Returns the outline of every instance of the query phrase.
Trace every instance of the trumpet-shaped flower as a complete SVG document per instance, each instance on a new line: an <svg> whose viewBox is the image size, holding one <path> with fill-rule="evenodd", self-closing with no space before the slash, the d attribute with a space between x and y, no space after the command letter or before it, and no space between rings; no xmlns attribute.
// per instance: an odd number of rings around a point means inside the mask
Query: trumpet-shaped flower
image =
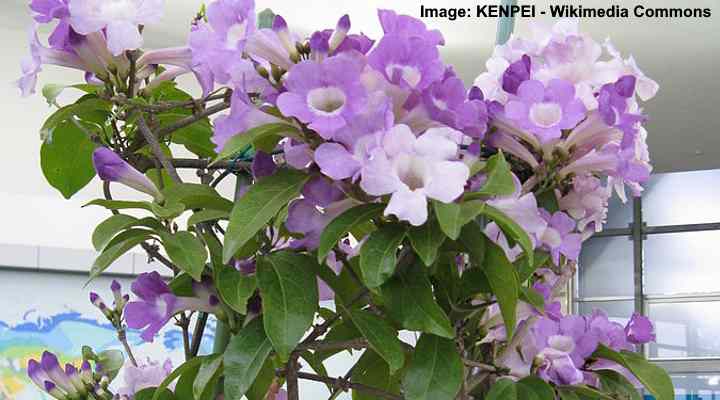
<svg viewBox="0 0 720 400"><path fill-rule="evenodd" d="M374 196L391 195L390 201L385 211L385 215L394 215L416 226L422 225L427 219L427 199L434 199L444 203L450 203L460 196L469 177L469 169L464 163L457 161L458 151L458 143L455 139L460 133L449 128L432 128L419 137L415 137L409 127L404 125L397 125L384 134L381 146L371 151L367 166L362 170L361 187L367 193Z"/></svg>
<svg viewBox="0 0 720 400"><path fill-rule="evenodd" d="M98 175L102 180L110 182L118 182L137 190L148 194L159 200L162 196L156 186L148 178L125 161L118 155L110 149L103 147L99 147L93 154L93 163Z"/></svg>
<svg viewBox="0 0 720 400"><path fill-rule="evenodd" d="M147 25L157 23L162 18L164 11L164 0L70 0L69 7L71 25L76 32L85 35L103 30L106 32L108 49L116 56L127 50L133 50L141 47L143 42L139 29L139 25Z"/></svg>
<svg viewBox="0 0 720 400"><path fill-rule="evenodd" d="M539 242L551 252L552 259L555 265L560 265L560 255L564 256L568 259L573 261L578 259L581 247L582 239L581 235L573 232L577 224L573 219L563 212L559 211L552 215L544 209L540 209L541 214L548 224L544 231L538 235Z"/></svg>
<svg viewBox="0 0 720 400"><path fill-rule="evenodd" d="M161 364L148 358L146 362L137 366L131 365L126 365L123 370L124 374L124 385L118 390L117 394L131 398L138 392L146 388L155 387L159 386L168 375L172 372L173 368L170 358ZM174 383L170 385L170 389L173 389Z"/></svg>
<svg viewBox="0 0 720 400"><path fill-rule="evenodd" d="M409 38L411 37L418 38L429 44L434 46L439 45L444 45L445 41L441 32L437 30L428 30L425 24L420 19L405 15L399 15L391 10L381 9L377 12L385 35L396 35Z"/></svg>
<svg viewBox="0 0 720 400"><path fill-rule="evenodd" d="M367 95L365 89L360 80L360 75L363 65L352 57L335 56L321 62L305 61L294 66L290 71L285 83L288 91L280 95L277 100L278 107L283 114L296 117L320 134L324 139L332 139L335 132L347 125L348 121L365 106Z"/></svg>
<svg viewBox="0 0 720 400"><path fill-rule="evenodd" d="M125 316L128 327L135 329L142 329L141 338L147 342L152 342L154 337L165 324L176 314L185 310L192 310L210 313L218 313L221 309L218 298L208 282L199 283L193 282L194 297L181 297L174 295L170 289L157 272L140 274L132 285L132 291L140 300L129 302L125 308Z"/></svg>
<svg viewBox="0 0 720 400"><path fill-rule="evenodd" d="M418 37L405 37L395 34L388 34L379 41L378 45L368 54L368 64L383 75L391 83L412 90L423 90L443 78L444 67L440 59L437 47Z"/></svg>

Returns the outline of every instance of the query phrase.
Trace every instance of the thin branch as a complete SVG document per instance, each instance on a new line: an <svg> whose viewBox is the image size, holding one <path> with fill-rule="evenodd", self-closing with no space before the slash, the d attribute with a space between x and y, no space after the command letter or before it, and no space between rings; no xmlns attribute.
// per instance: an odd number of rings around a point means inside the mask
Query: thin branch
<svg viewBox="0 0 720 400"><path fill-rule="evenodd" d="M143 116L139 115L137 122L138 128L149 145L154 156L158 159L169 175L176 183L181 183L181 180L174 166L173 165L163 152L157 137L153 133L148 126Z"/></svg>
<svg viewBox="0 0 720 400"><path fill-rule="evenodd" d="M387 392L383 390L368 386L363 384L351 382L344 378L336 378L326 377L308 373L298 372L297 375L298 378L308 380L325 383L343 391L354 390L362 391L370 395L381 399L394 400L403 400L404 397Z"/></svg>
<svg viewBox="0 0 720 400"><path fill-rule="evenodd" d="M367 347L368 343L366 339L354 339L352 340L343 341L323 342L319 341L301 344L296 348L296 351L312 350L319 351L335 350L356 349L361 349Z"/></svg>
<svg viewBox="0 0 720 400"><path fill-rule="evenodd" d="M154 104L141 104L137 102L130 101L128 97L120 95L111 97L107 99L116 104L131 106L148 112L159 113L181 108L193 108L201 104L213 101L225 99L228 96L224 93L220 93L218 94L211 95L205 98L188 100L186 101L159 102Z"/></svg>
<svg viewBox="0 0 720 400"><path fill-rule="evenodd" d="M467 359L463 359L463 363L467 366L469 366L477 369L483 371L495 371L498 369L497 368L491 365L482 363Z"/></svg>
<svg viewBox="0 0 720 400"><path fill-rule="evenodd" d="M189 324L190 320L184 312L179 315L179 320L176 321L176 325L180 327L182 331L183 342L183 346L185 359L187 362L191 357L190 349L189 328Z"/></svg>
<svg viewBox="0 0 720 400"><path fill-rule="evenodd" d="M349 381L355 368L358 364L357 363L351 367L346 373L343 377L342 379L346 381ZM335 387L332 392L328 400L333 400L343 391L342 388L336 387Z"/></svg>
<svg viewBox="0 0 720 400"><path fill-rule="evenodd" d="M178 268L168 259L159 253L158 249L154 246L146 242L142 242L141 246L146 252L151 260L155 260L166 266L166 267L170 269L174 272L178 272Z"/></svg>
<svg viewBox="0 0 720 400"><path fill-rule="evenodd" d="M328 328L340 319L340 313L337 313L331 318L325 321L321 325L316 325L306 339L301 342L300 346L308 344L314 342L318 338L326 333ZM369 289L365 288L352 299L351 300L346 307L350 307L369 293Z"/></svg>
<svg viewBox="0 0 720 400"><path fill-rule="evenodd" d="M298 381L300 373L298 371L299 367L298 362L299 353L293 353L290 357L285 371L287 384L288 400L299 400L299 385Z"/></svg>
<svg viewBox="0 0 720 400"><path fill-rule="evenodd" d="M121 328L117 330L118 336L118 340L122 343L126 353L133 366L137 367L138 365L136 360L133 354L130 346L127 340L127 337L126 332L124 328Z"/></svg>
<svg viewBox="0 0 720 400"><path fill-rule="evenodd" d="M239 161L220 161L212 165L208 165L213 161L206 159L187 159L177 158L170 161L176 168L191 169L201 169L218 170L222 169L231 171L236 170L248 169L251 165L251 162Z"/></svg>
<svg viewBox="0 0 720 400"><path fill-rule="evenodd" d="M192 336L192 344L190 349L190 353L193 357L198 355L208 317L208 314L204 312L200 312L198 316Z"/></svg>

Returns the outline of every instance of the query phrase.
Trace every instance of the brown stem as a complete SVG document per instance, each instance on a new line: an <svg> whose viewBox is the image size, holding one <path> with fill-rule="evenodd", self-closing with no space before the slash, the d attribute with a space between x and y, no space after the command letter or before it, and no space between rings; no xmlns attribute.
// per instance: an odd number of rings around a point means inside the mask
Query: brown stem
<svg viewBox="0 0 720 400"><path fill-rule="evenodd" d="M300 374L298 371L299 367L298 362L298 354L292 354L287 365L286 372L286 376L288 396L288 400L299 400L299 388L298 379Z"/></svg>
<svg viewBox="0 0 720 400"><path fill-rule="evenodd" d="M126 332L124 328L121 328L117 330L118 336L118 340L122 343L126 353L133 366L138 367L138 365L127 340Z"/></svg>
<svg viewBox="0 0 720 400"><path fill-rule="evenodd" d="M362 391L370 395L381 399L394 400L403 400L404 397L387 392L383 390L368 386L363 384L351 382L345 378L334 378L321 376L309 373L299 372L297 374L297 378L325 383L343 391L354 390Z"/></svg>
<svg viewBox="0 0 720 400"><path fill-rule="evenodd" d="M166 170L173 181L180 184L182 182L174 166L173 165L163 152L157 137L149 128L143 116L141 114L138 118L137 123L139 129L146 141L150 146L152 152Z"/></svg>
<svg viewBox="0 0 720 400"><path fill-rule="evenodd" d="M176 159L171 160L172 164L177 168L198 169L228 169L233 170L250 168L251 163L243 161L220 161L212 165L208 165L213 161L205 159Z"/></svg>
<svg viewBox="0 0 720 400"><path fill-rule="evenodd" d="M202 311L198 316L193 333L192 338L192 344L190 349L190 353L193 357L198 355L203 336L204 330L205 329L208 317L208 314Z"/></svg>
<svg viewBox="0 0 720 400"><path fill-rule="evenodd" d="M325 334L328 328L337 321L338 321L340 317L340 312L331 318L325 321L321 325L316 325L306 339L301 342L300 346L309 344L315 341L316 339ZM346 307L349 307L369 293L369 289L365 288L350 301Z"/></svg>
<svg viewBox="0 0 720 400"><path fill-rule="evenodd" d="M367 347L368 343L366 339L355 339L351 340L343 341L323 342L317 341L298 345L296 351L312 350L319 351L335 350L352 349L361 349Z"/></svg>
<svg viewBox="0 0 720 400"><path fill-rule="evenodd" d="M482 371L495 371L498 369L497 368L491 365L482 363L467 359L463 359L463 363L467 366L469 366L478 369Z"/></svg>
<svg viewBox="0 0 720 400"><path fill-rule="evenodd" d="M180 327L182 332L184 353L185 359L187 362L191 357L190 349L189 330L189 319L184 312L180 314L179 319L175 324Z"/></svg>

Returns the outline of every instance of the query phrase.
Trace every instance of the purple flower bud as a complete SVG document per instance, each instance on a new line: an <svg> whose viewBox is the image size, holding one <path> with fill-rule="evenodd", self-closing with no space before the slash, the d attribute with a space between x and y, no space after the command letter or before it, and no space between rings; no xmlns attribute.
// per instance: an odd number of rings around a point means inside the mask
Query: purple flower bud
<svg viewBox="0 0 720 400"><path fill-rule="evenodd" d="M90 363L86 360L85 359L81 365L80 372L80 376L83 382L87 384L93 384L94 382L92 370Z"/></svg>
<svg viewBox="0 0 720 400"><path fill-rule="evenodd" d="M55 390L56 390L56 386L53 382L49 381L45 381L44 384L45 390L49 393Z"/></svg>
<svg viewBox="0 0 720 400"><path fill-rule="evenodd" d="M268 176L272 175L276 171L277 167L271 154L269 154L262 151L257 151L252 162L251 169L253 176L257 179Z"/></svg>
<svg viewBox="0 0 720 400"><path fill-rule="evenodd" d="M331 52L338 48L346 38L351 26L350 19L346 13L338 22L335 30L332 34L329 40L329 49Z"/></svg>
<svg viewBox="0 0 720 400"><path fill-rule="evenodd" d="M101 302L100 297L97 293L93 292L90 292L89 297L90 300L92 304L97 306L97 304Z"/></svg>
<svg viewBox="0 0 720 400"><path fill-rule="evenodd" d="M42 355L40 364L49 379L50 380L64 391L68 393L73 394L77 392L73 386L65 372L61 367L56 356L52 353L45 351Z"/></svg>
<svg viewBox="0 0 720 400"><path fill-rule="evenodd" d="M468 100L473 101L471 100L476 100L483 101L484 99L484 95L482 91L479 87L475 86L473 86L470 90L468 94Z"/></svg>
<svg viewBox="0 0 720 400"><path fill-rule="evenodd" d="M41 366L39 362L31 358L28 363L27 370L28 375L30 378L38 387L43 388L44 384L44 381L48 380L49 378Z"/></svg>
<svg viewBox="0 0 720 400"><path fill-rule="evenodd" d="M111 290L114 292L118 292L121 290L121 286L119 282L117 280L113 280L111 283Z"/></svg>
<svg viewBox="0 0 720 400"><path fill-rule="evenodd" d="M627 336L628 341L634 344L645 344L656 340L656 336L654 332L654 327L652 323L648 318L637 313L634 313L624 329Z"/></svg>
<svg viewBox="0 0 720 400"><path fill-rule="evenodd" d="M288 26L285 20L282 16L278 15L275 15L272 25L272 30L276 32L277 33L284 32L288 33Z"/></svg>
<svg viewBox="0 0 720 400"><path fill-rule="evenodd" d="M118 309L122 309L124 306L123 296L121 291L122 289L121 285L117 280L113 280L111 284L111 290L113 294L114 298L115 307Z"/></svg>
<svg viewBox="0 0 720 400"><path fill-rule="evenodd" d="M93 162L99 177L104 181L117 182L121 183L134 189L148 194L152 196L156 199L160 199L161 195L156 186L144 175L134 168L113 151L104 147L99 147L93 154Z"/></svg>
<svg viewBox="0 0 720 400"><path fill-rule="evenodd" d="M530 78L531 66L531 60L529 56L523 55L521 59L511 64L504 73L502 79L502 86L505 91L509 93L516 94L521 83L522 83Z"/></svg>

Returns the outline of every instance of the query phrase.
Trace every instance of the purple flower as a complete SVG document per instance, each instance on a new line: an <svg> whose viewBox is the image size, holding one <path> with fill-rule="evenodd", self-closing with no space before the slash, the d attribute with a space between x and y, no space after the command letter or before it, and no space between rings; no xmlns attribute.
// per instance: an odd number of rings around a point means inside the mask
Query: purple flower
<svg viewBox="0 0 720 400"><path fill-rule="evenodd" d="M451 72L442 80L434 83L422 93L422 101L429 114L430 118L441 123L457 129L457 114L459 110L463 105L466 99L466 92L464 84L455 74Z"/></svg>
<svg viewBox="0 0 720 400"><path fill-rule="evenodd" d="M379 9L378 14L383 30L386 35L395 35L408 38L418 38L429 44L434 46L439 45L444 45L444 39L440 31L436 30L428 30L426 26L421 20L405 15L399 15L391 10Z"/></svg>
<svg viewBox="0 0 720 400"><path fill-rule="evenodd" d="M582 235L573 232L576 226L576 222L563 212L559 211L552 214L541 208L540 213L547 223L547 227L542 233L538 235L538 239L541 244L550 250L554 264L560 266L560 254L564 255L568 259L574 261L578 259L580 253L582 241Z"/></svg>
<svg viewBox="0 0 720 400"><path fill-rule="evenodd" d="M251 171L253 176L256 180L264 177L272 175L276 171L277 167L271 154L269 154L262 151L257 151L253 157L253 161L251 165Z"/></svg>
<svg viewBox="0 0 720 400"><path fill-rule="evenodd" d="M255 32L255 13L253 0L217 0L210 4L207 10L207 23L201 23L193 28L190 35L189 42L194 66L206 66L212 73L216 81L220 83L227 83L231 77L229 70L242 56L248 37Z"/></svg>
<svg viewBox="0 0 720 400"><path fill-rule="evenodd" d="M106 32L108 48L114 56L121 55L124 51L140 48L143 42L139 29L139 25L147 25L159 22L163 15L163 0L123 0L117 1L95 0L70 0L69 4L71 25L76 32L85 35L103 30Z"/></svg>
<svg viewBox="0 0 720 400"><path fill-rule="evenodd" d="M391 83L406 89L417 90L423 90L433 83L442 79L445 69L440 59L437 47L418 37L405 37L395 34L387 34L368 55L368 64L382 74Z"/></svg>
<svg viewBox="0 0 720 400"><path fill-rule="evenodd" d="M42 390L57 398L64 398L68 396L75 398L87 393L83 384L76 379L76 374L73 373L74 367L63 369L60 364L56 355L47 351L44 351L39 362L32 359L28 361L27 373L31 380Z"/></svg>
<svg viewBox="0 0 720 400"><path fill-rule="evenodd" d="M635 344L645 344L656 340L656 336L654 332L654 327L652 323L648 318L637 313L634 313L624 329L626 335L629 342Z"/></svg>
<svg viewBox="0 0 720 400"><path fill-rule="evenodd" d="M249 36L246 45L246 51L253 60L265 65L268 63L275 65L286 71L290 69L299 58L296 43L288 29L286 22L281 16L276 15L273 24L272 29L259 29Z"/></svg>
<svg viewBox="0 0 720 400"><path fill-rule="evenodd" d="M581 175L573 178L571 190L566 194L558 197L559 208L577 221L577 229L586 237L601 229L607 217L608 201L611 192L606 188L602 186L602 182L597 178L591 175Z"/></svg>
<svg viewBox="0 0 720 400"><path fill-rule="evenodd" d="M288 91L280 95L277 100L277 106L284 115L296 117L320 134L324 139L332 139L335 132L346 126L347 122L363 108L366 102L367 95L360 79L360 75L363 65L353 58L340 56L335 56L321 62L305 61L294 66L290 71L285 83Z"/></svg>
<svg viewBox="0 0 720 400"><path fill-rule="evenodd" d="M93 163L98 175L102 180L112 182L118 182L137 190L148 194L152 196L156 199L160 199L162 196L156 186L144 175L134 168L113 151L104 147L98 147L93 154Z"/></svg>
<svg viewBox="0 0 720 400"><path fill-rule="evenodd" d="M217 296L207 282L199 283L193 282L194 297L176 297L157 272L140 274L132 285L132 291L140 300L127 303L125 310L125 316L128 327L135 329L144 329L140 337L147 342L152 342L154 337L165 324L177 313L186 310L203 311L209 313L216 313L220 311L219 301Z"/></svg>
<svg viewBox="0 0 720 400"><path fill-rule="evenodd" d="M496 198L487 201L487 204L501 211L521 226L531 237L535 234L539 234L545 230L547 226L547 222L542 217L538 208L536 199L533 193L528 193L523 195L518 192L510 196Z"/></svg>
<svg viewBox="0 0 720 400"><path fill-rule="evenodd" d="M288 216L285 225L289 232L302 234L303 238L291 241L290 246L294 248L304 248L312 250L318 247L320 236L325 227L336 217L344 211L351 207L354 204L349 200L336 201L321 208L315 203L313 198L303 198L291 202L288 211Z"/></svg>
<svg viewBox="0 0 720 400"><path fill-rule="evenodd" d="M541 142L545 143L560 138L562 130L574 128L585 116L586 109L582 102L575 98L575 89L571 83L561 80L551 80L546 87L540 81L528 80L519 85L517 92L518 99L508 101L505 107L505 115L511 120L518 124L520 128L525 129L536 135Z"/></svg>
<svg viewBox="0 0 720 400"><path fill-rule="evenodd" d="M273 116L265 112L249 101L246 94L239 90L235 90L231 100L231 107L230 114L217 117L213 121L214 128L211 140L216 146L216 151L221 152L228 140L234 136L245 132L250 129L267 124L281 122L279 118Z"/></svg>
<svg viewBox="0 0 720 400"><path fill-rule="evenodd" d="M536 169L539 165L535 155L525 146L518 141L512 136L500 130L499 130L492 133L487 139L486 143L490 146L502 150L507 153L511 154L527 163L531 168Z"/></svg>
<svg viewBox="0 0 720 400"><path fill-rule="evenodd" d="M127 396L131 398L138 392L146 388L159 386L168 375L172 372L173 368L172 362L169 358L163 363L152 361L148 358L146 363L136 366L128 363L124 368L124 377L125 385L119 389L117 393L122 396ZM172 391L174 384L169 387Z"/></svg>
<svg viewBox="0 0 720 400"><path fill-rule="evenodd" d="M572 337L561 335L553 335L548 338L547 346L541 351L537 357L541 360L538 369L538 373L539 377L547 381L562 385L573 385L581 383L584 378L582 371L575 365L569 354L575 349L575 343Z"/></svg>
<svg viewBox="0 0 720 400"><path fill-rule="evenodd" d="M503 74L502 79L502 87L505 92L513 94L517 94L519 86L524 82L530 79L531 67L531 60L529 56L523 55L521 59L511 64L510 65Z"/></svg>
<svg viewBox="0 0 720 400"><path fill-rule="evenodd" d="M32 0L30 4L30 9L35 12L34 16L34 20L39 23L48 23L55 19L59 21L48 39L50 46L55 49L62 50L67 50L70 32L70 20L69 22L70 13L68 5L68 0Z"/></svg>
<svg viewBox="0 0 720 400"><path fill-rule="evenodd" d="M311 57L314 60L321 60L326 57L335 55L349 51L356 51L362 54L366 54L375 42L363 34L348 34L351 26L349 16L346 15L340 18L334 30L329 29L313 33L310 38L309 43L312 54Z"/></svg>
<svg viewBox="0 0 720 400"><path fill-rule="evenodd" d="M462 134L450 128L432 128L419 137L415 136L407 125L397 125L385 134L382 140L382 146L371 151L369 161L362 171L361 188L367 193L374 196L391 195L390 201L385 211L385 215L393 215L416 226L422 225L427 219L427 202L429 198L446 203L450 203L460 196L469 177L469 169L464 163L457 161L458 151L458 139Z"/></svg>

